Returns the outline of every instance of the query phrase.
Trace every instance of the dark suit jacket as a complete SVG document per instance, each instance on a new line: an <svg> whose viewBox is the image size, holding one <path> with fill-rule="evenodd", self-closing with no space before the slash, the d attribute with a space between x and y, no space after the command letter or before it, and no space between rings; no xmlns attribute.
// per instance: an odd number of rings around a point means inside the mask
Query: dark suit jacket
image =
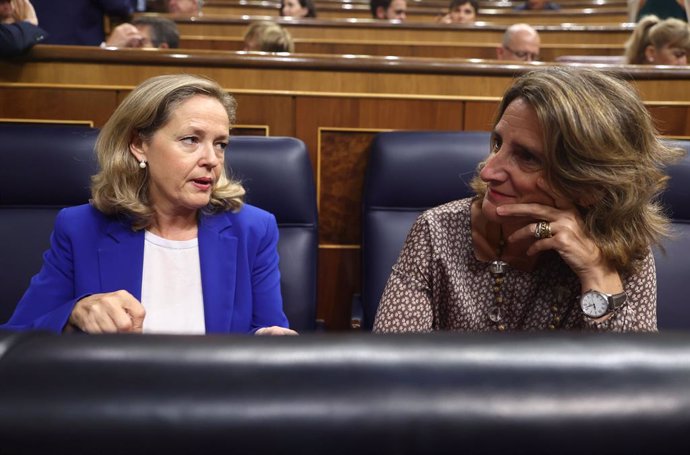
<svg viewBox="0 0 690 455"><path fill-rule="evenodd" d="M11 318L2 328L13 330L42 329L61 332L67 322L76 302L89 294L110 292L125 289L140 301L143 267L144 245L144 231L133 231L129 222L106 216L89 204L62 210L57 217L50 248L44 255L44 266L34 277ZM274 215L249 205L245 205L238 213L226 212L215 215L202 215L198 228L199 253L206 328L206 333L249 333L259 328L275 325L287 327L288 323L282 309L277 249L278 230Z"/></svg>
<svg viewBox="0 0 690 455"><path fill-rule="evenodd" d="M13 57L21 54L45 38L46 34L44 30L28 22L23 21L10 24L0 24L0 57Z"/></svg>
<svg viewBox="0 0 690 455"><path fill-rule="evenodd" d="M40 25L51 35L45 40L46 44L83 45L100 45L105 39L103 24L104 15L111 15L125 17L132 13L132 5L131 0L32 0Z"/></svg>

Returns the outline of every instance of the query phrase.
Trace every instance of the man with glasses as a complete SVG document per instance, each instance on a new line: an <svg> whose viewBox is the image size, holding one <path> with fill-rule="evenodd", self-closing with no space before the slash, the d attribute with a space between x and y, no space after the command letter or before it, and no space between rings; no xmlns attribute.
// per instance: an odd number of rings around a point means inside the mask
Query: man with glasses
<svg viewBox="0 0 690 455"><path fill-rule="evenodd" d="M504 34L501 46L497 48L497 59L507 61L538 61L540 49L540 38L537 31L529 25L524 23L510 25Z"/></svg>

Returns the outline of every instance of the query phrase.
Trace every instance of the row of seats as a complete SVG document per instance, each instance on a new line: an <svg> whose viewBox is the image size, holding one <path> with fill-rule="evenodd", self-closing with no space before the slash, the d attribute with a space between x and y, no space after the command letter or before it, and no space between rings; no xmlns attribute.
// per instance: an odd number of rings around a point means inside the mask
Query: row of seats
<svg viewBox="0 0 690 455"><path fill-rule="evenodd" d="M399 131L379 134L372 143L364 188L362 240L362 328L370 331L382 291L408 231L417 216L425 209L472 195L468 183L489 148L489 132L437 132ZM98 130L86 127L54 125L0 124L0 154L3 158L0 176L0 270L5 271L0 276L0 322L9 317L33 274L40 268L41 254L47 247L55 215L60 208L86 202L89 197L89 178L96 170L93 147ZM314 330L316 326L316 289L318 236L315 192L312 169L304 143L293 138L240 136L232 139L226 158L231 173L246 185L248 202L274 213L280 230L281 283L286 313L293 328L301 332ZM686 252L690 247L690 157L669 168L670 184L663 197L673 221L675 236L665 243L666 252L655 250L658 285L658 322L660 330L690 329L690 308L685 301L690 265ZM675 142L690 152L690 141Z"/></svg>

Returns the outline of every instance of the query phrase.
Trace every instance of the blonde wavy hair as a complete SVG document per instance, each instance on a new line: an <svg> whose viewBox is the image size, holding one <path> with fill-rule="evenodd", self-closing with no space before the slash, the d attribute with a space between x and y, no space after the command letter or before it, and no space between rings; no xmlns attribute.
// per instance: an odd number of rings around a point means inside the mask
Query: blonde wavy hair
<svg viewBox="0 0 690 455"><path fill-rule="evenodd" d="M278 24L270 21L258 21L250 24L244 36L245 50L250 51L277 52L286 52L293 53L295 49L294 42L289 32Z"/></svg>
<svg viewBox="0 0 690 455"><path fill-rule="evenodd" d="M130 150L130 144L137 135L145 141L150 141L155 133L166 124L177 107L186 100L197 95L203 95L218 100L226 110L231 125L235 122L236 103L233 97L222 89L215 81L199 76L183 74L158 76L148 79L134 89L117 108L100 132L95 145L100 171L91 178L92 205L107 215L125 216L131 219L134 230L144 229L152 223L154 212L148 197L149 173L139 168L139 163ZM210 214L230 210L238 210L242 207L245 190L239 182L229 179L223 166L219 179L214 186L209 203L201 212Z"/></svg>
<svg viewBox="0 0 690 455"><path fill-rule="evenodd" d="M650 45L659 50L665 45L690 50L690 26L684 21L674 18L670 18L663 20L654 15L649 15L640 19L632 34L625 44L625 52L626 62L630 64L644 64L648 63L646 56L646 49Z"/></svg>
<svg viewBox="0 0 690 455"><path fill-rule="evenodd" d="M575 202L583 218L585 226L604 255L621 272L632 272L647 254L651 245L658 245L661 239L669 233L669 221L658 199L668 180L663 168L684 154L681 149L667 147L659 139L649 114L635 90L626 82L596 69L565 67L551 67L527 73L518 78L505 94L499 107L494 123L494 128L510 103L519 98L528 103L535 111L543 133L544 155L543 176L550 187L567 199ZM480 198L486 194L486 185L477 175L471 183Z"/></svg>

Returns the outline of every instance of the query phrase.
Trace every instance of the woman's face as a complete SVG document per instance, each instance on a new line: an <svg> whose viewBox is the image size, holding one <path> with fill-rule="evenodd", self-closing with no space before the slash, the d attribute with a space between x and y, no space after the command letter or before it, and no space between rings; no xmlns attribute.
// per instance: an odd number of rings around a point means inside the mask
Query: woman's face
<svg viewBox="0 0 690 455"><path fill-rule="evenodd" d="M306 17L308 13L308 9L301 6L299 0L285 0L282 9L282 15L285 17L290 17L299 18Z"/></svg>
<svg viewBox="0 0 690 455"><path fill-rule="evenodd" d="M149 177L149 196L155 212L173 215L188 214L206 206L209 202L212 190L219 178L224 164L224 150L227 145L230 125L226 110L218 100L207 96L196 95L184 101L173 111L169 121L164 126L154 133L150 141L134 140L129 147L139 162L143 159L147 161Z"/></svg>
<svg viewBox="0 0 690 455"><path fill-rule="evenodd" d="M671 46L667 44L659 48L655 48L651 55L652 55L651 60L648 55L648 58L654 65L687 65L687 50L679 47Z"/></svg>
<svg viewBox="0 0 690 455"><path fill-rule="evenodd" d="M482 212L491 221L500 222L495 210L500 205L520 203L536 203L555 206L554 198L538 186L538 180L543 177L544 159L542 132L535 110L521 98L517 98L509 104L493 132L493 147L490 155L479 175L487 185L487 190L482 203Z"/></svg>
<svg viewBox="0 0 690 455"><path fill-rule="evenodd" d="M476 18L476 12L471 4L469 2L458 6L453 9L450 13L451 23L460 23L465 24L474 22Z"/></svg>

